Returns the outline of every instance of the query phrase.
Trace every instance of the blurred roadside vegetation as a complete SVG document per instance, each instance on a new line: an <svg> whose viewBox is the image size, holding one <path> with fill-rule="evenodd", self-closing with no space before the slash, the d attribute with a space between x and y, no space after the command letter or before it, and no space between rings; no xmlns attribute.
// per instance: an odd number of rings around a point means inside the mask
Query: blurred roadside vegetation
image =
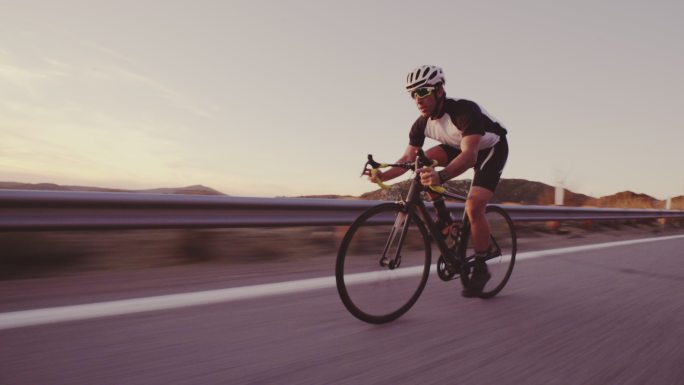
<svg viewBox="0 0 684 385"><path fill-rule="evenodd" d="M241 264L252 263L266 263L277 260L321 258L334 259L340 242L346 231L347 226L328 226L322 227L207 229L151 230L0 233L0 280L19 279L95 270L130 270L198 263ZM638 221L602 222L530 222L515 223L521 245L529 244L533 239L552 235L570 238L581 238L589 234L625 232L651 236L655 233L684 230L684 220L670 221L642 220Z"/></svg>

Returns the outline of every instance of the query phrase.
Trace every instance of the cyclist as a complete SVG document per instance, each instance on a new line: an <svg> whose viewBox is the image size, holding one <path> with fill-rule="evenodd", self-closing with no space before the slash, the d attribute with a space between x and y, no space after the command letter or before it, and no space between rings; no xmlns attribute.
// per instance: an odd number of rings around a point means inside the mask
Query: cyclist
<svg viewBox="0 0 684 385"><path fill-rule="evenodd" d="M423 186L440 185L474 167L474 179L466 200L466 211L471 223L472 242L475 253L475 263L470 284L462 291L464 297L475 297L480 293L491 276L485 262L489 247L490 230L485 214L486 205L492 198L499 181L508 156L507 130L484 112L477 104L469 100L447 98L444 87L445 79L443 71L439 66L423 65L410 72L407 76L405 87L416 104L420 112L409 133L409 144L398 162L414 161L418 150L423 147L426 136L442 143L426 151L428 157L438 161L438 165L445 167L437 173L432 167L418 170ZM447 210L442 196L435 194L429 194L438 213L438 223L445 233L448 233L452 220ZM395 167L369 178L372 182L387 181L402 175L407 170Z"/></svg>

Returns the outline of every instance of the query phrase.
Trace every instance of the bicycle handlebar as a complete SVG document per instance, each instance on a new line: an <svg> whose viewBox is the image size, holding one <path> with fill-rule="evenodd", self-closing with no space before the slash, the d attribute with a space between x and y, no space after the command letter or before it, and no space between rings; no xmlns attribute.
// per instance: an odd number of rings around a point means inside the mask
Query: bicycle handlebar
<svg viewBox="0 0 684 385"><path fill-rule="evenodd" d="M368 160L364 166L361 176L366 175L373 177L377 174L378 170L382 168L393 167L397 167L415 171L420 168L425 166L431 168L437 166L438 162L427 157L423 150L419 148L415 162L409 162L389 164L385 163L378 163L373 159L372 154L368 154ZM442 195L446 190L443 186L428 186L431 190ZM380 181L375 183L383 189L388 189L391 187Z"/></svg>

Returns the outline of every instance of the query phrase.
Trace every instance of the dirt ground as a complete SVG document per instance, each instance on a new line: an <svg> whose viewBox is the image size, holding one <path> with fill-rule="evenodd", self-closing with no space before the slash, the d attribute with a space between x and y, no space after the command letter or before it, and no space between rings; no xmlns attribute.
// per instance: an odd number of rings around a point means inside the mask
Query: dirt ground
<svg viewBox="0 0 684 385"><path fill-rule="evenodd" d="M135 270L192 264L219 265L271 264L275 262L301 261L313 258L324 258L333 260L340 242L346 230L344 226L316 227L190 230L157 230L68 232L0 233L0 280L8 280L62 275L88 271ZM520 223L516 224L519 252L586 244L684 233L684 225L681 221L662 225L656 222L640 223L594 223L590 226L586 223Z"/></svg>

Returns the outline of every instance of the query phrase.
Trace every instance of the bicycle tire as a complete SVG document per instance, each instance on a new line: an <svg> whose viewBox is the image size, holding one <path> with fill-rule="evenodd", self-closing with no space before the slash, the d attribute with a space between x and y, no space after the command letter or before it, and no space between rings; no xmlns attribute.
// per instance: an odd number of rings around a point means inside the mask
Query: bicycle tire
<svg viewBox="0 0 684 385"><path fill-rule="evenodd" d="M497 206L487 206L485 213L490 227L490 247L498 247L500 250L500 255L487 260L487 264L491 277L479 295L480 298L487 299L494 297L504 288L511 276L515 263L515 259L517 251L517 237L513 221L505 210ZM472 272L472 269L465 268L460 277L463 288L468 286Z"/></svg>
<svg viewBox="0 0 684 385"><path fill-rule="evenodd" d="M336 262L336 282L339 295L344 305L353 316L368 323L379 324L392 321L404 314L414 305L425 287L430 272L431 248L429 235L423 223L415 212L409 210L403 203L384 203L369 209L360 215L349 228L340 245ZM382 255L392 256L397 249L401 257L399 265L393 267L381 265ZM399 227L402 233L397 233Z"/></svg>

